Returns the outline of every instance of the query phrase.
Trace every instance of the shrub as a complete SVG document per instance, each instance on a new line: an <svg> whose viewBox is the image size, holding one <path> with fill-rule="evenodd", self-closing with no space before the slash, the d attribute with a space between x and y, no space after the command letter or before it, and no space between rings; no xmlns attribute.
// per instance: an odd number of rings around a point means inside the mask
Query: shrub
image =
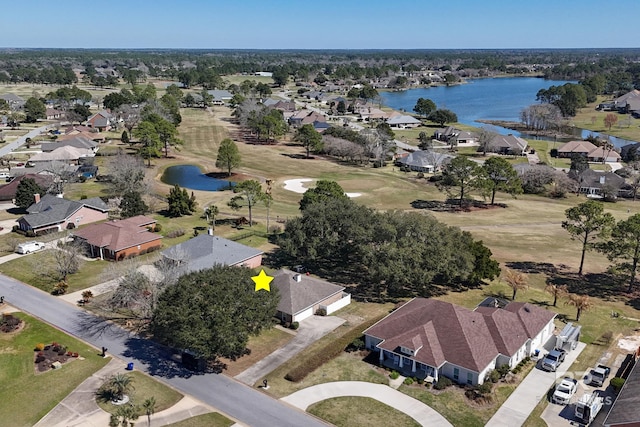
<svg viewBox="0 0 640 427"><path fill-rule="evenodd" d="M390 373L389 377L394 380L398 378L399 377L399 373L395 370Z"/></svg>
<svg viewBox="0 0 640 427"><path fill-rule="evenodd" d="M183 236L185 234L185 230L183 229L176 229L178 230L173 230L168 233L167 233L166 237L169 238L175 238Z"/></svg>
<svg viewBox="0 0 640 427"><path fill-rule="evenodd" d="M327 315L326 310L325 308L320 308L316 311L316 315L322 316L326 316Z"/></svg>
<svg viewBox="0 0 640 427"><path fill-rule="evenodd" d="M31 238L36 237L36 233L32 230L27 230L25 234L27 238L28 237Z"/></svg>
<svg viewBox="0 0 640 427"><path fill-rule="evenodd" d="M493 383L497 383L500 379L502 376L502 374L497 370L492 370L489 374L488 376L489 380Z"/></svg>
<svg viewBox="0 0 640 427"><path fill-rule="evenodd" d="M37 351L41 351L44 350L45 345L43 343L39 343L35 346L35 350Z"/></svg>
<svg viewBox="0 0 640 427"><path fill-rule="evenodd" d="M413 378L409 377L408 377L402 382L406 385L412 385L414 382Z"/></svg>
<svg viewBox="0 0 640 427"><path fill-rule="evenodd" d="M80 197L80 200L84 200L88 198L86 194L82 194Z"/></svg>
<svg viewBox="0 0 640 427"><path fill-rule="evenodd" d="M505 364L500 366L496 369L500 374L501 378L503 378L507 375L510 370L510 366L507 364Z"/></svg>
<svg viewBox="0 0 640 427"><path fill-rule="evenodd" d="M617 377L615 377L611 379L610 384L614 389L616 392L620 391L620 390L624 384L625 380L623 378Z"/></svg>
<svg viewBox="0 0 640 427"><path fill-rule="evenodd" d="M350 331L337 338L318 349L311 355L307 358L299 359L298 363L291 368L285 377L288 381L297 382L301 381L310 373L342 353L353 340L361 336L363 331L384 317L385 316L378 316L364 323L357 328Z"/></svg>
<svg viewBox="0 0 640 427"><path fill-rule="evenodd" d="M55 285L53 290L52 293L54 295L63 295L67 292L68 286L68 284L64 281L60 281Z"/></svg>
<svg viewBox="0 0 640 427"><path fill-rule="evenodd" d="M512 371L514 374L518 374L519 373L521 369L519 365L515 367Z"/></svg>
<svg viewBox="0 0 640 427"><path fill-rule="evenodd" d="M419 377L417 378L415 378L415 380L418 384L422 385L424 383L424 379Z"/></svg>
<svg viewBox="0 0 640 427"><path fill-rule="evenodd" d="M424 174L423 172L419 172L417 175L417 178L420 179L424 178Z"/></svg>
<svg viewBox="0 0 640 427"><path fill-rule="evenodd" d="M365 343L361 336L353 340L349 345L347 349L347 351L357 351L365 349Z"/></svg>
<svg viewBox="0 0 640 427"><path fill-rule="evenodd" d="M476 389L479 394L484 395L491 393L492 389L492 382L486 382L476 387Z"/></svg>
<svg viewBox="0 0 640 427"><path fill-rule="evenodd" d="M18 328L22 322L19 318L16 317L11 314L3 313L0 322L0 331L5 332L12 332L18 329Z"/></svg>
<svg viewBox="0 0 640 427"><path fill-rule="evenodd" d="M159 232L162 231L162 225L157 223L155 226L154 230L155 232Z"/></svg>
<svg viewBox="0 0 640 427"><path fill-rule="evenodd" d="M433 388L437 390L443 390L447 387L451 386L453 383L449 378L445 377L440 377L437 382L433 385Z"/></svg>
<svg viewBox="0 0 640 427"><path fill-rule="evenodd" d="M291 329L296 330L299 328L299 322L295 321L291 323Z"/></svg>
<svg viewBox="0 0 640 427"><path fill-rule="evenodd" d="M46 357L45 359L44 353L40 352L36 355L35 363L39 363L45 361Z"/></svg>

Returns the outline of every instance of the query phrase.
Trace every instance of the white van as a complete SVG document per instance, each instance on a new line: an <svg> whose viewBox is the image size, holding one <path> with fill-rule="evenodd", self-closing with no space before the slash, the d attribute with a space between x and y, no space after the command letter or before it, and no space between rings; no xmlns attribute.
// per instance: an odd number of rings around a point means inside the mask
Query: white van
<svg viewBox="0 0 640 427"><path fill-rule="evenodd" d="M41 242L33 241L28 241L30 242L26 242L19 244L16 248L16 252L20 254L28 254L45 248L45 244Z"/></svg>

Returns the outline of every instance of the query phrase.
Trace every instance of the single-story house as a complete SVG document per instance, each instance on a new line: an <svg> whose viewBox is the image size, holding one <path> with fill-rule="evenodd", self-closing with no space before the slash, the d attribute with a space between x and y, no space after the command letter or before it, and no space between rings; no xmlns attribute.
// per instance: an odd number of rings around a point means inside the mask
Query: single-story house
<svg viewBox="0 0 640 427"><path fill-rule="evenodd" d="M233 98L233 94L226 90L208 90L207 93L212 96L212 101L213 105L223 105L229 102Z"/></svg>
<svg viewBox="0 0 640 427"><path fill-rule="evenodd" d="M493 138L489 144L490 149L488 151L496 152L501 154L514 155L524 155L526 151L528 145L527 141L522 138L510 134L508 135L497 135Z"/></svg>
<svg viewBox="0 0 640 427"><path fill-rule="evenodd" d="M18 219L18 225L21 230L26 231L32 231L38 234L61 231L65 229L73 229L80 226L100 221L106 220L108 215L108 206L99 198L95 198L73 201L47 194L43 196L36 195L34 204L27 208L28 214Z"/></svg>
<svg viewBox="0 0 640 427"><path fill-rule="evenodd" d="M621 156L618 152L613 149L607 149L602 146L595 149L588 153L587 158L588 161L601 163L603 162L618 162L621 160Z"/></svg>
<svg viewBox="0 0 640 427"><path fill-rule="evenodd" d="M344 287L307 275L283 269L276 272L270 285L278 288L280 299L277 309L277 317L284 322L299 322L318 313L319 309L326 316L349 304L351 300L350 294L344 292Z"/></svg>
<svg viewBox="0 0 640 427"><path fill-rule="evenodd" d="M558 148L557 152L558 158L569 158L576 154L582 155L586 157L589 153L599 148L589 141L579 140L574 141L570 141L564 144Z"/></svg>
<svg viewBox="0 0 640 427"><path fill-rule="evenodd" d="M147 253L159 249L162 245L161 240L162 236L151 232L155 227L156 219L141 215L126 219L106 222L98 224L93 224L73 232L74 239L85 244L88 248L91 256L102 259L118 261Z"/></svg>
<svg viewBox="0 0 640 427"><path fill-rule="evenodd" d="M98 143L80 134L68 137L64 137L60 138L55 142L47 143L41 143L41 150L46 153L54 151L56 149L67 146L83 149L88 149L95 153L98 149Z"/></svg>
<svg viewBox="0 0 640 427"><path fill-rule="evenodd" d="M214 267L216 265L245 266L251 268L255 268L261 266L263 251L258 250L221 237L210 234L202 234L163 251L161 255L165 258L184 265L184 272L187 273L197 271Z"/></svg>
<svg viewBox="0 0 640 427"><path fill-rule="evenodd" d="M55 120L63 118L65 114L64 111L58 110L54 108L46 108L46 110L45 115L47 120Z"/></svg>
<svg viewBox="0 0 640 427"><path fill-rule="evenodd" d="M9 108L13 111L18 110L23 108L26 102L25 99L19 96L12 93L8 93L6 94L2 94L0 95L0 99L4 100L9 104Z"/></svg>
<svg viewBox="0 0 640 427"><path fill-rule="evenodd" d="M406 115L398 115L387 118L386 122L390 127L405 128L414 128L419 126L422 124L421 121L412 116Z"/></svg>
<svg viewBox="0 0 640 427"><path fill-rule="evenodd" d="M412 171L428 173L432 173L440 169L443 163L449 159L454 158L451 155L433 150L420 150L407 154L409 155L399 158L396 162L396 164L401 167L407 167Z"/></svg>
<svg viewBox="0 0 640 427"><path fill-rule="evenodd" d="M116 123L116 117L109 112L105 110L101 110L88 118L87 121L87 126L94 129L98 129L99 131L103 131L111 129Z"/></svg>
<svg viewBox="0 0 640 427"><path fill-rule="evenodd" d="M16 177L10 182L0 187L0 201L10 201L15 199L17 188L21 180L28 178L32 179L43 189L47 190L52 186L53 182L52 176L35 173L33 173L33 169L14 168L11 172L11 175ZM16 172L17 171L23 172L24 171L29 172L20 176L16 176Z"/></svg>
<svg viewBox="0 0 640 427"><path fill-rule="evenodd" d="M326 118L323 114L313 111L305 109L302 109L289 117L288 121L290 125L295 126L301 126L307 124L312 124L315 122L326 122Z"/></svg>
<svg viewBox="0 0 640 427"><path fill-rule="evenodd" d="M379 363L407 375L437 381L439 377L445 376L460 384L477 385L483 383L488 373L495 368L506 364L513 367L540 348L553 336L555 313L528 303L511 302L502 308L481 306L472 310L446 302L432 299L414 298L383 319L364 331L366 348L378 354Z"/></svg>
<svg viewBox="0 0 640 427"><path fill-rule="evenodd" d="M635 363L610 409L603 423L604 427L623 427L640 426L640 363ZM637 360L638 353L631 356Z"/></svg>
<svg viewBox="0 0 640 427"><path fill-rule="evenodd" d="M440 141L447 142L453 137L457 136L460 132L461 131L452 126L447 126L447 127L439 129L437 129L434 133L433 137L438 140Z"/></svg>
<svg viewBox="0 0 640 427"><path fill-rule="evenodd" d="M605 187L610 187L619 195L626 185L625 179L612 172L597 171L590 169L586 169L575 178L579 185L579 192L586 195L591 198L601 198L606 189Z"/></svg>
<svg viewBox="0 0 640 427"><path fill-rule="evenodd" d="M78 148L67 145L56 148L53 151L38 153L29 158L29 162L45 162L58 161L68 163L77 163L79 159L89 157L95 156L95 152L91 149L83 148Z"/></svg>

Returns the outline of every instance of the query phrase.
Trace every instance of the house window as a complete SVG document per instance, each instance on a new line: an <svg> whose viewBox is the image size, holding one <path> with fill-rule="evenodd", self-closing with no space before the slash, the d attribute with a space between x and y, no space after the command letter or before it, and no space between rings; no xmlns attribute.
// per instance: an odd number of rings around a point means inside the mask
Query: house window
<svg viewBox="0 0 640 427"><path fill-rule="evenodd" d="M467 384L471 385L473 382L473 374L470 372L468 372L467 375Z"/></svg>
<svg viewBox="0 0 640 427"><path fill-rule="evenodd" d="M453 376L454 380L458 381L459 379L459 373L460 373L458 368L454 368L453 372Z"/></svg>

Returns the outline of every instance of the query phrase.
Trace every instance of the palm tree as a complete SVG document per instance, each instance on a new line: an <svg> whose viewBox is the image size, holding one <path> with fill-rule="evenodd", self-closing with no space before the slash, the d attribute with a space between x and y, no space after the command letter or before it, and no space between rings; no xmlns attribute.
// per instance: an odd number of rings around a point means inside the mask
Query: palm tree
<svg viewBox="0 0 640 427"><path fill-rule="evenodd" d="M108 382L108 386L112 391L117 400L121 400L124 395L134 389L133 384L133 378L129 375L118 373L110 378Z"/></svg>
<svg viewBox="0 0 640 427"><path fill-rule="evenodd" d="M206 208L204 213L208 224L212 226L212 230L215 229L215 217L219 214L219 210L217 206L213 205L210 205L210 206Z"/></svg>
<svg viewBox="0 0 640 427"><path fill-rule="evenodd" d="M553 304L554 307L556 307L558 297L562 297L568 293L567 286L565 285L556 285L548 282L544 290L548 293L554 297Z"/></svg>
<svg viewBox="0 0 640 427"><path fill-rule="evenodd" d="M577 311L576 317L576 321L579 321L582 311L586 311L593 307L594 303L589 299L591 298L587 295L568 294L568 299L565 303L565 305L571 305L575 307Z"/></svg>
<svg viewBox="0 0 640 427"><path fill-rule="evenodd" d="M504 279L507 283L509 287L511 287L513 291L512 300L515 300L516 294L518 290L524 290L528 288L528 278L526 274L515 271L514 270L506 269Z"/></svg>
<svg viewBox="0 0 640 427"><path fill-rule="evenodd" d="M156 401L154 397L152 396L144 401L142 405L142 407L145 411L146 414L148 418L148 424L150 427L151 414L152 416L155 412Z"/></svg>

